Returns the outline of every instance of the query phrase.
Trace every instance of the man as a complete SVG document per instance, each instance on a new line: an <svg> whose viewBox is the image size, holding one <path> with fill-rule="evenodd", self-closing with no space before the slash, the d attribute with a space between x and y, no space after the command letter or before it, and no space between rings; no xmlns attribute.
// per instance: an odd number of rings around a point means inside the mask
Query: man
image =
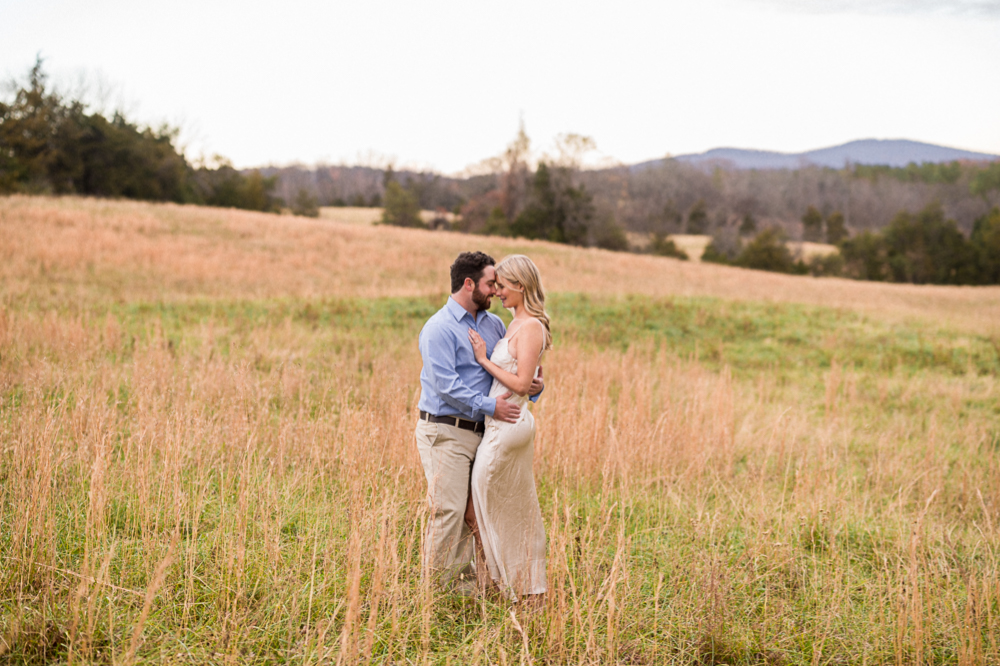
<svg viewBox="0 0 1000 666"><path fill-rule="evenodd" d="M468 336L468 329L476 330L485 341L488 355L506 332L502 319L488 312L495 287L495 260L482 252L466 252L459 255L451 267L451 295L445 306L428 320L419 335L419 346L423 362L419 408L420 419L416 427L415 438L427 481L430 513L425 541L424 564L428 573L444 585L456 584L460 592L474 590L471 572L473 542L464 518L468 497L471 468L484 431L485 416L512 423L517 421L521 408L507 401L511 392L495 399L488 396L493 377L476 362ZM534 401L544 386L540 376L528 391Z"/></svg>

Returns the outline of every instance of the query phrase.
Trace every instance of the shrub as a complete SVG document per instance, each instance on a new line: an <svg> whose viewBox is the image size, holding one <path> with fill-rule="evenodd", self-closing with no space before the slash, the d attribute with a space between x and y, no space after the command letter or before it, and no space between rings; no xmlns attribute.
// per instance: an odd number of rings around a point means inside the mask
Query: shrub
<svg viewBox="0 0 1000 666"><path fill-rule="evenodd" d="M507 236L511 236L511 231L505 215L503 209L496 205L490 212L483 227L479 232L485 235ZM463 215L463 220L466 219Z"/></svg>
<svg viewBox="0 0 1000 666"><path fill-rule="evenodd" d="M292 207L292 214L309 217L319 217L320 213L317 198L309 193L305 188L300 188Z"/></svg>
<svg viewBox="0 0 1000 666"><path fill-rule="evenodd" d="M701 257L701 261L710 263L714 263L728 265L733 263L726 253L721 250L713 240L706 247Z"/></svg>
<svg viewBox="0 0 1000 666"><path fill-rule="evenodd" d="M615 251L627 251L629 247L628 239L623 229L618 225L610 214L603 214L596 217L590 229L591 241L594 246L604 249Z"/></svg>
<svg viewBox="0 0 1000 666"><path fill-rule="evenodd" d="M707 262L725 264L733 264L742 250L742 242L738 233L727 227L721 227L714 233L711 241L700 259Z"/></svg>
<svg viewBox="0 0 1000 666"><path fill-rule="evenodd" d="M784 232L775 228L768 228L760 233L744 247L734 263L741 267L785 273L799 272L796 268L796 263L785 243L786 239Z"/></svg>
<svg viewBox="0 0 1000 666"><path fill-rule="evenodd" d="M689 259L688 254L676 246L673 240L663 234L654 234L651 241L650 250L655 255L675 258L683 260Z"/></svg>
<svg viewBox="0 0 1000 666"><path fill-rule="evenodd" d="M866 231L850 239L844 240L841 244L841 251L845 264L845 274L856 279L878 281L883 281L888 278L887 255L887 249L882 235L870 231Z"/></svg>
<svg viewBox="0 0 1000 666"><path fill-rule="evenodd" d="M810 258L806 265L810 274L817 277L834 277L842 275L845 263L842 255L838 252L834 252L826 255L816 255Z"/></svg>

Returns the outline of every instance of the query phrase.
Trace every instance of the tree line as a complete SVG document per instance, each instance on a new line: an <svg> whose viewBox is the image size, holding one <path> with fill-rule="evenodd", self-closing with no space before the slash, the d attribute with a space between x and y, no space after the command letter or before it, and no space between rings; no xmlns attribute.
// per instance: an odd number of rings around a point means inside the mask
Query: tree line
<svg viewBox="0 0 1000 666"><path fill-rule="evenodd" d="M178 130L166 125L156 128L139 126L119 111L109 115L90 111L82 101L64 96L50 86L39 57L23 82L13 81L13 94L0 102L0 193L37 193L74 194L220 206L260 211L279 211L286 203L274 194L278 178L263 175L260 171L241 172L219 157L215 166L193 166L177 148ZM318 215L316 200L307 192L302 192L290 205L299 212Z"/></svg>
<svg viewBox="0 0 1000 666"><path fill-rule="evenodd" d="M468 233L519 237L616 250L626 250L630 247L624 231L615 221L613 215L598 209L593 196L580 181L580 158L594 147L591 138L573 134L559 136L554 153L542 155L533 165L529 139L522 125L516 137L501 154L487 161L488 174L469 177L469 196L463 203L460 197L452 210L459 215L456 230ZM403 226L425 226L416 213L429 194L440 195L439 178L429 180L420 174L397 177L389 168L384 185L384 212L381 223Z"/></svg>
<svg viewBox="0 0 1000 666"><path fill-rule="evenodd" d="M118 111L108 116L51 88L39 58L23 82L15 82L10 98L0 100L0 193L66 193L209 205L317 216L321 205L383 206L382 223L424 228L421 209L441 212L430 225L470 233L514 236L617 250L630 250L629 233L650 239L643 251L686 259L669 236L680 233L712 235L703 260L769 270L847 276L860 279L950 284L996 284L1000 248L1000 163L912 164L902 168L856 165L841 169L810 167L789 171L741 171L691 165L668 159L640 166L582 169L583 157L596 147L590 138L575 134L560 134L551 150L536 155L523 126L504 150L461 177L394 169L391 163L369 166L269 167L242 172L220 157L213 166L191 164L177 147L178 130L168 126L142 127ZM788 241L827 242L840 251L805 260L788 250Z"/></svg>
<svg viewBox="0 0 1000 666"><path fill-rule="evenodd" d="M960 231L955 221L947 219L940 204L935 201L916 213L901 210L882 231L866 230L850 238L839 210L824 217L812 206L803 214L802 223L807 232L806 240L824 241L837 247L837 252L816 254L807 260L793 255L789 247L787 234L781 228L769 227L754 234L755 229L741 226L739 235L716 234L701 258L706 261L769 271L820 276L842 276L856 279L921 284L966 285L985 285L1000 284L1000 206L976 220L968 237ZM742 236L748 232L753 236L748 241Z"/></svg>
<svg viewBox="0 0 1000 666"><path fill-rule="evenodd" d="M668 159L646 165L580 169L578 156L594 145L587 138L569 134L557 139L555 150L535 156L523 127L504 151L458 177L398 170L392 179L425 210L446 210L460 215L460 232L510 234L622 249L628 233L650 238L649 251L677 255L668 237L673 234L708 234L731 246L734 238L746 238L749 229L777 229L787 240L825 241L816 234L816 220L833 216L841 235L882 231L900 211L919 211L935 203L967 238L976 222L1000 204L1000 163L912 164L901 168L853 165L841 169L806 167L795 170L738 170L689 164ZM305 187L324 205L386 203L386 167L321 166L311 169L292 167L267 172L279 175L279 191L290 193ZM835 232L833 245L841 239Z"/></svg>

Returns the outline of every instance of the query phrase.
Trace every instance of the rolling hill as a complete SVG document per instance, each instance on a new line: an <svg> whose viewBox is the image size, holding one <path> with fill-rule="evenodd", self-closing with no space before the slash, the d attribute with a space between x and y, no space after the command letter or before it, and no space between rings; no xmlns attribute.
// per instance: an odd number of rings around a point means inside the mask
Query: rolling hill
<svg viewBox="0 0 1000 666"><path fill-rule="evenodd" d="M448 266L460 251L480 249L498 258L514 253L528 254L539 264L548 292L570 292L595 295L706 296L741 301L788 302L842 308L886 319L920 318L993 333L1000 318L1000 287L971 288L894 284L786 275L644 255L574 247L549 242L364 225L353 219L338 220L335 208L325 220L207 207L84 198L11 196L0 199L0 298L12 308L22 303L117 301L307 297L438 297L448 289Z"/></svg>
<svg viewBox="0 0 1000 666"><path fill-rule="evenodd" d="M878 165L901 167L911 163L942 163L965 160L970 161L989 161L1000 160L1000 156L902 139L862 139L835 146L798 153L784 153L772 151L731 148L716 148L703 153L678 155L673 158L677 161L700 166L719 166L738 169L795 169L808 166L820 166L840 169L849 164ZM636 165L632 168L642 168L659 164L664 160L653 160Z"/></svg>

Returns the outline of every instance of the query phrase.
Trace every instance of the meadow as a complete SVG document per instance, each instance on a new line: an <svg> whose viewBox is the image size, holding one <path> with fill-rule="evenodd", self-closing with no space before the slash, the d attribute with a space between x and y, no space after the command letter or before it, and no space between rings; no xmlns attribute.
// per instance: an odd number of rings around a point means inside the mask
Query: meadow
<svg viewBox="0 0 1000 666"><path fill-rule="evenodd" d="M921 287L792 276L548 244L193 207L73 198L7 197L0 204L0 658L12 663L871 664L1000 664L1000 288ZM536 405L535 473L548 537L549 591L539 608L520 608L493 598L465 599L427 586L420 566L425 484L413 442L420 363L415 341L421 325L446 299L448 264L464 248L535 257L548 287L556 346L544 361L546 390Z"/></svg>

